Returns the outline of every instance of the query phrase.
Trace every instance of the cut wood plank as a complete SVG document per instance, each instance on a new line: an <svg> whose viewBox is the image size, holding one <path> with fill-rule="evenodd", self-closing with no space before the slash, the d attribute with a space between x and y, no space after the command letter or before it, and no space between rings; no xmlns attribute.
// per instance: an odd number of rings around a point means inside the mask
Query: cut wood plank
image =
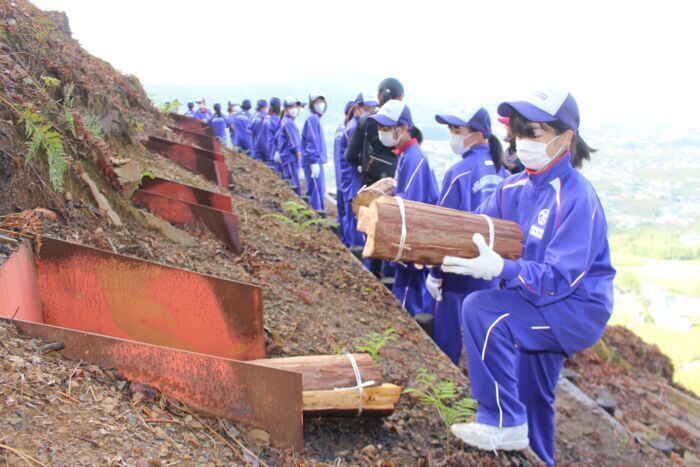
<svg viewBox="0 0 700 467"><path fill-rule="evenodd" d="M406 236L400 257L396 258L399 252L402 230L402 215L396 197L382 196L372 202L369 207L363 209L358 220L358 229L367 234L367 238L363 252L363 257L416 263L428 265L437 265L442 263L445 256L455 256L472 259L480 254L472 239L474 233L482 233L488 245L490 238L490 230L488 220L483 216L442 207L404 200ZM517 259L522 255L523 235L517 223L491 218L494 229L494 250L504 258Z"/></svg>
<svg viewBox="0 0 700 467"><path fill-rule="evenodd" d="M319 356L307 356L283 358L274 358L255 360L247 362L263 366L302 373L302 386L304 391L325 390L333 390L334 388L353 387L357 384L354 370L350 361L346 355L323 355ZM374 381L373 386L381 385L382 379L381 372L369 354L353 354L360 372L362 382Z"/></svg>
<svg viewBox="0 0 700 467"><path fill-rule="evenodd" d="M395 181L392 177L388 177L380 180L371 185L362 187L352 201L352 209L355 216L358 216L361 207L367 207L376 199L382 196L392 196L394 191Z"/></svg>
<svg viewBox="0 0 700 467"><path fill-rule="evenodd" d="M402 388L392 384L383 384L379 386L364 388L361 394L357 389L345 390L303 391L303 408L305 416L334 415L358 415L360 407L363 415L385 415L392 412L400 398Z"/></svg>

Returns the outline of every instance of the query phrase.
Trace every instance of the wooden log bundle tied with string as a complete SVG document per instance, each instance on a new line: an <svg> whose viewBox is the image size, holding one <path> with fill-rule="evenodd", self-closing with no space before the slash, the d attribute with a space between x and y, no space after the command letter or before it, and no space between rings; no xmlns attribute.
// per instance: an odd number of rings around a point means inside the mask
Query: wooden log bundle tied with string
<svg viewBox="0 0 700 467"><path fill-rule="evenodd" d="M480 254L472 239L474 233L480 233L496 252L506 259L518 259L522 254L523 235L519 226L513 222L427 204L404 200L388 196L381 196L373 201L368 207L361 207L358 216L358 230L366 234L367 238L363 252L363 257L394 261L410 262L428 265L440 265L446 255L467 258L475 258Z"/></svg>
<svg viewBox="0 0 700 467"><path fill-rule="evenodd" d="M371 185L362 187L352 201L352 209L355 216L358 216L361 207L367 207L375 200L382 196L392 196L394 191L395 181L392 177L388 177L380 180Z"/></svg>

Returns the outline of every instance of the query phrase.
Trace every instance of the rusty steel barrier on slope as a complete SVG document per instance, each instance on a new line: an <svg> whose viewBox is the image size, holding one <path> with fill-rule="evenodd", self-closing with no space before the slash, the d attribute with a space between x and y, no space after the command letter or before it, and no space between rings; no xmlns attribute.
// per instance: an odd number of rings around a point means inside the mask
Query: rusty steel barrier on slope
<svg viewBox="0 0 700 467"><path fill-rule="evenodd" d="M65 343L65 356L92 362L104 367L115 367L128 378L148 384L205 412L261 427L270 433L274 443L281 447L303 448L301 374L256 366L238 361L265 357L261 292L258 287L199 274L55 239L44 237L41 257L35 255L26 243L0 267L0 318L15 323L23 333Z"/></svg>
<svg viewBox="0 0 700 467"><path fill-rule="evenodd" d="M152 179L144 178L139 189L134 192L131 199L135 205L146 209L155 215L177 225L184 225L196 228L205 227L215 236L222 241L236 254L240 254L242 249L239 234L239 219L237 215L233 214L231 206L231 197L185 185L180 183L157 178Z"/></svg>
<svg viewBox="0 0 700 467"><path fill-rule="evenodd" d="M214 128L210 125L200 120L172 112L168 114L172 120L176 122L177 126L183 129L191 132L198 133L209 136L215 136Z"/></svg>
<svg viewBox="0 0 700 467"><path fill-rule="evenodd" d="M215 183L224 188L228 188L228 173L227 168L223 154L184 144L158 137L152 136L141 142L150 151L167 158L190 171L200 174L207 179Z"/></svg>

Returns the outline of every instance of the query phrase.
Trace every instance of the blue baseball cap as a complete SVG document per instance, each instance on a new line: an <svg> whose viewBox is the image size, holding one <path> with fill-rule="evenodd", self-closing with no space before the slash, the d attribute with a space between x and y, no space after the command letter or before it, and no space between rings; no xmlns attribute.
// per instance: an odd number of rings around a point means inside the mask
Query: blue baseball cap
<svg viewBox="0 0 700 467"><path fill-rule="evenodd" d="M283 105L286 108L291 107L297 105L303 105L303 104L299 98L294 96L289 96L284 100Z"/></svg>
<svg viewBox="0 0 700 467"><path fill-rule="evenodd" d="M259 99L256 104L257 104L258 107L267 107L268 105L267 101L264 99Z"/></svg>
<svg viewBox="0 0 700 467"><path fill-rule="evenodd" d="M455 126L467 126L478 132L481 132L484 138L488 138L492 135L491 120L489 113L484 107L467 110L462 110L449 114L439 114L435 116L435 119L438 123Z"/></svg>
<svg viewBox="0 0 700 467"><path fill-rule="evenodd" d="M578 127L580 123L580 118L578 106L574 98L568 91L556 89L552 89L544 91L537 91L523 100L502 102L498 107L498 114L509 119L514 110L528 120L533 122L544 123L559 121L571 129L574 133L578 133Z"/></svg>
<svg viewBox="0 0 700 467"><path fill-rule="evenodd" d="M385 126L396 126L405 125L412 129L413 125L410 109L401 101L397 100L389 100L382 106L376 114L369 116L373 119L380 125Z"/></svg>
<svg viewBox="0 0 700 467"><path fill-rule="evenodd" d="M216 111L220 111L221 110L221 106L220 103L216 103L213 105L213 109Z"/></svg>
<svg viewBox="0 0 700 467"><path fill-rule="evenodd" d="M317 99L319 98L323 98L325 99L324 93L321 91L315 90L317 91L312 91L309 95L309 101L312 102Z"/></svg>
<svg viewBox="0 0 700 467"><path fill-rule="evenodd" d="M356 96L354 103L356 104L360 104L368 106L378 106L379 102L374 94L370 92L362 92Z"/></svg>
<svg viewBox="0 0 700 467"><path fill-rule="evenodd" d="M347 114L355 103L355 101L350 101L348 102L347 102L344 108L344 113Z"/></svg>

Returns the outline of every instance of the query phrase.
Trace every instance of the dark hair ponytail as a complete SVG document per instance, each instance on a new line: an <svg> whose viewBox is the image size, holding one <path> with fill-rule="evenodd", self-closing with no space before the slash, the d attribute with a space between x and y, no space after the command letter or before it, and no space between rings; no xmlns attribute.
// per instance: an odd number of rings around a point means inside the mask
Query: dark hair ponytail
<svg viewBox="0 0 700 467"><path fill-rule="evenodd" d="M404 94L404 90L403 86L400 81L394 78L386 78L379 84L378 89L379 105L381 106L390 100L395 99L401 99Z"/></svg>
<svg viewBox="0 0 700 467"><path fill-rule="evenodd" d="M493 134L488 137L488 142L490 154L495 168L496 172L499 172L503 164L503 149L500 140Z"/></svg>

